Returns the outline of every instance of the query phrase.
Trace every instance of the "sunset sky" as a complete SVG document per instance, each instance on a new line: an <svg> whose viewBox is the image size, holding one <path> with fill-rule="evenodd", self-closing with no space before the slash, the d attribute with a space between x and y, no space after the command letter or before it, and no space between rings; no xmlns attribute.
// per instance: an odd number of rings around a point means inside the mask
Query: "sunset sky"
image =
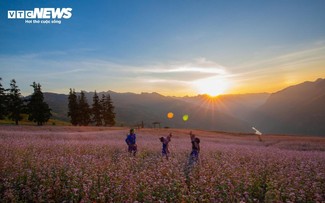
<svg viewBox="0 0 325 203"><path fill-rule="evenodd" d="M41 83L43 91L68 94L70 88L89 91L143 92L157 92L164 95L182 96L208 93L212 95L238 93L274 92L288 86L308 80L312 81L318 78L325 78L325 0L274 0L270 1L250 0L209 0L201 1L159 0L115 1L99 0L95 1L77 0L52 0L48 1L32 0L2 0L0 4L0 76L5 87L9 87L9 82L13 77L24 95L30 94L32 90L30 84L34 81ZM7 19L8 10L32 10L36 8L72 8L72 18L62 20L62 24L25 24L25 19Z"/></svg>

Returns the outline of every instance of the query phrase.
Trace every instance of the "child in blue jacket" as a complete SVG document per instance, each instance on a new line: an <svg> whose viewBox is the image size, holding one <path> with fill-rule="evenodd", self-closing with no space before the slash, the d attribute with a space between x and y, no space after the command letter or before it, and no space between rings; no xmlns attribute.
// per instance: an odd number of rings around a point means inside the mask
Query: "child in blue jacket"
<svg viewBox="0 0 325 203"><path fill-rule="evenodd" d="M128 152L134 156L136 155L137 151L136 138L136 134L134 133L134 129L130 129L130 133L127 136L125 140L126 144L127 142L128 148Z"/></svg>
<svg viewBox="0 0 325 203"><path fill-rule="evenodd" d="M165 139L165 137L161 137L159 138L162 143L162 157L166 156L167 161L169 159L169 155L170 153L168 145L171 140L172 134L171 132Z"/></svg>

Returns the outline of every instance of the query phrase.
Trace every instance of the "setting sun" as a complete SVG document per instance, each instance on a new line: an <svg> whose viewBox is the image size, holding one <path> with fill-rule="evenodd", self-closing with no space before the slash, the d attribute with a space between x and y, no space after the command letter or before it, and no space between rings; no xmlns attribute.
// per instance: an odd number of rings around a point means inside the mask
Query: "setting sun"
<svg viewBox="0 0 325 203"><path fill-rule="evenodd" d="M229 81L224 78L216 77L210 77L210 78L199 80L198 80L192 83L197 90L199 94L207 94L210 96L217 96L224 93L228 90L229 86Z"/></svg>

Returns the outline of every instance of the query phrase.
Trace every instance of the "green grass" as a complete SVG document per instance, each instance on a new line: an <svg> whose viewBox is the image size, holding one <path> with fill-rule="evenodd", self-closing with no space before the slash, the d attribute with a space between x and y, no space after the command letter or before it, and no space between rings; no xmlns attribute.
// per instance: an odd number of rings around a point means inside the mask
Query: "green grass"
<svg viewBox="0 0 325 203"><path fill-rule="evenodd" d="M56 119L48 119L50 120L42 125L49 125L66 126L70 126L71 124L72 123ZM26 114L22 114L23 119L17 124L22 125L37 125L37 124L33 122L28 120L28 115ZM10 119L7 118L3 120L0 120L0 125L15 125L15 121L10 120Z"/></svg>

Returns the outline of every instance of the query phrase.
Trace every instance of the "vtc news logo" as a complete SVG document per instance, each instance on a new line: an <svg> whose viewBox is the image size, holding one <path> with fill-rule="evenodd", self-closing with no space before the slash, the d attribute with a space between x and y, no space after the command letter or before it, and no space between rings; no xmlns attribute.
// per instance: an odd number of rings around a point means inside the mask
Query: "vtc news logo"
<svg viewBox="0 0 325 203"><path fill-rule="evenodd" d="M70 19L72 16L72 8L35 8L32 10L8 10L8 19L25 19L25 23L30 24L61 24L61 20L59 19ZM41 20L38 19L43 19Z"/></svg>

